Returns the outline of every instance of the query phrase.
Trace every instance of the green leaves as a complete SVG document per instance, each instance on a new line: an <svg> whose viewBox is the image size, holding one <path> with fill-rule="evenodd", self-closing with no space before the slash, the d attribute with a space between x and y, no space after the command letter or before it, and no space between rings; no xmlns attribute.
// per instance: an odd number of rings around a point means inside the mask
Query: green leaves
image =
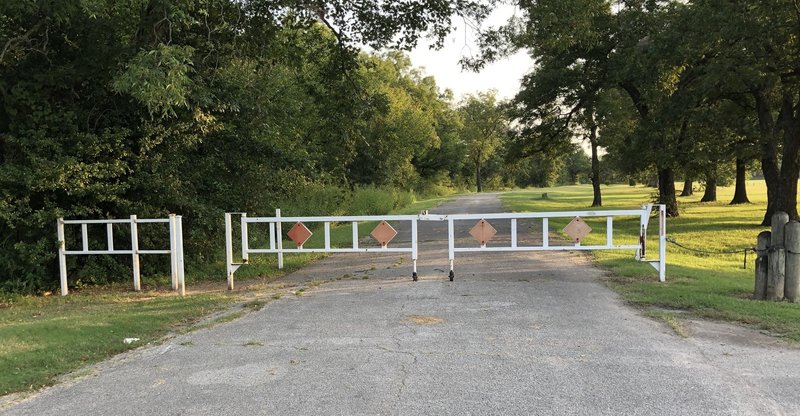
<svg viewBox="0 0 800 416"><path fill-rule="evenodd" d="M192 69L192 56L195 49L190 46L169 45L161 44L156 49L140 52L127 63L124 70L113 82L113 88L116 92L128 94L146 106L151 116L157 114L161 117L175 116L176 107L188 108L190 104L188 98L192 92L193 82L190 76Z"/></svg>

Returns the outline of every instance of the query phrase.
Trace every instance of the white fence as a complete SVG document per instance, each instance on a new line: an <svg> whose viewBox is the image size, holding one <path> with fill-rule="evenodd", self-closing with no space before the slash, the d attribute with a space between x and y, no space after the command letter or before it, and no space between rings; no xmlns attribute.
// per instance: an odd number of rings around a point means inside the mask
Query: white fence
<svg viewBox="0 0 800 416"><path fill-rule="evenodd" d="M278 268L283 269L283 257L285 253L411 253L413 265L412 279L417 281L418 237L417 222L419 218L415 215L355 216L282 217L278 208L274 217L249 217L244 213L225 213L227 278L228 282L228 288L232 290L234 286L234 273L242 265L248 263L250 254L278 254ZM411 239L410 247L388 247L388 243L379 247L359 247L359 222L380 222L406 223L410 225ZM324 241L322 247L307 248L302 244L297 244L297 248L283 248L282 228L284 223L294 224L323 223ZM331 247L330 229L332 223L346 223L351 222L352 230L352 240L350 247L340 248ZM251 248L249 243L248 224L265 223L269 225L269 248ZM233 255L232 214L241 214L242 262L238 263L234 262Z"/></svg>
<svg viewBox="0 0 800 416"><path fill-rule="evenodd" d="M74 220L66 220L59 218L57 222L57 234L59 245L58 255L59 259L61 292L62 296L68 294L66 256L71 255L132 255L133 285L135 291L141 291L140 266L140 254L169 254L171 261L171 270L172 288L179 291L181 295L185 295L184 258L183 251L182 217L171 213L169 218L159 219L138 219L135 215L131 215L130 219ZM169 228L169 249L139 249L138 223L167 223ZM88 228L89 224L105 224L107 239L105 250L90 250ZM115 249L113 232L114 224L130 224L131 249ZM67 250L65 236L65 225L80 225L82 237L82 248L78 250Z"/></svg>
<svg viewBox="0 0 800 416"><path fill-rule="evenodd" d="M522 252L545 251L605 250L635 250L635 259L642 261L646 261L659 271L659 280L664 283L666 275L666 205L656 205L659 213L659 258L650 260L646 258L646 235L653 204L642 205L640 210L615 210L593 211L514 213L480 214L463 214L438 216L430 219L448 221L448 247L450 271L450 281L454 279L454 262L456 253L483 252ZM549 234L549 218L574 218L577 217L585 218L598 217L606 217L606 243L601 245L583 245L579 242L572 245L551 245ZM495 246L489 247L485 244L475 247L458 247L455 235L455 221L478 221L480 220L510 220L510 244L506 246ZM638 217L640 221L639 241L635 244L614 245L614 219L620 217ZM522 219L540 219L542 223L542 245L532 245L524 246L518 244L517 222Z"/></svg>
<svg viewBox="0 0 800 416"><path fill-rule="evenodd" d="M647 229L654 204L647 204L636 210L579 211L561 212L507 213L438 215L425 213L417 215L282 217L278 208L274 217L249 217L244 213L225 213L227 278L229 290L234 288L234 272L242 265L248 263L250 254L278 254L278 268L283 268L283 257L285 253L411 253L413 264L413 280L417 281L418 239L417 221L448 221L448 254L450 270L450 281L454 280L455 253L486 252L513 252L599 250L634 250L636 260L649 262L659 273L659 280L663 282L666 276L666 209L664 205L657 205L659 216L658 258L648 259L646 255ZM592 245L583 245L579 242L568 245L551 244L549 220L553 218L571 218L576 218L606 217L606 244ZM476 247L473 241L471 246L459 246L455 236L456 221L510 220L510 243L506 246L489 246L485 243ZM410 222L411 234L410 247L359 247L358 223L366 221ZM321 247L307 248L303 246L304 241L297 244L297 248L283 248L282 227L284 223L294 224L323 223L324 242ZM634 217L639 219L639 240L634 244L614 244L614 218ZM542 223L542 239L540 245L519 245L518 220L540 219ZM352 223L352 235L351 246L344 248L331 248L330 231L331 223L348 223ZM248 224L265 223L269 225L269 246L265 248L251 248L249 243ZM241 214L242 263L233 262L233 237L232 214Z"/></svg>

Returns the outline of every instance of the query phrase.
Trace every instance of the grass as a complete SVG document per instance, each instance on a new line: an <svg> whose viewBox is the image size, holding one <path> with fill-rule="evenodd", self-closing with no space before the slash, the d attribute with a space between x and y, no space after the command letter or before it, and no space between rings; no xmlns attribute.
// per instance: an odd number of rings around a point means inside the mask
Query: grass
<svg viewBox="0 0 800 416"><path fill-rule="evenodd" d="M757 301L751 299L754 282L753 258L750 252L747 269L743 269L743 253L706 255L693 252L669 243L667 249L667 283L659 283L656 271L647 264L633 261L631 252L599 251L592 253L597 263L613 272L608 284L630 302L648 309L665 308L687 310L691 316L738 322L800 342L800 304ZM718 189L719 202L707 203L698 202L702 195L680 198L680 217L667 220L668 237L688 247L714 252L746 249L754 246L757 234L766 228L760 225L766 205L766 189L762 181L750 181L747 186L751 204L728 206L734 189L726 187ZM588 210L592 200L592 187L579 185L512 192L504 194L502 198L508 207L515 211L547 211ZM604 209L633 208L652 200L654 189L638 186L613 185L602 187ZM614 243L635 244L638 237L638 219L615 220ZM595 231L583 240L584 244L603 244L605 240L605 218L586 220ZM649 255L657 254L657 222L651 220L648 242ZM551 220L551 234L557 233L569 219L561 221ZM548 194L548 199L542 199L543 192Z"/></svg>
<svg viewBox="0 0 800 416"><path fill-rule="evenodd" d="M257 299L248 301L241 310L225 314L214 320L198 325L192 325L213 312L226 308L242 297L221 291L180 297L150 291L135 293L123 291L128 283L118 283L102 288L73 291L69 296L15 296L0 298L0 394L34 390L55 383L62 375L108 358L114 355L161 339L170 333L204 328L236 319L251 311L258 311L271 299L281 299L281 293L271 294L269 299ZM251 256L251 263L240 268L235 275L238 281L256 278L273 279L300 268L323 255L319 254L286 254L283 270L278 270L275 255ZM209 267L189 270L192 281L216 279L224 289L225 264L219 263ZM352 232L349 224L331 228L332 246L351 245ZM394 213L408 214L432 207L442 202L445 198L437 198L416 202ZM168 287L170 278L163 276L149 276L143 282L146 287ZM359 226L359 237L366 237L372 228L369 223ZM307 245L315 244L322 245L321 229ZM140 338L137 342L123 343L124 338ZM320 285L322 281L311 281L308 286L313 288ZM294 293L300 297L308 288L302 287ZM250 342L246 346L259 346L258 342ZM286 241L284 247L291 247L292 241Z"/></svg>
<svg viewBox="0 0 800 416"><path fill-rule="evenodd" d="M54 383L59 376L86 365L98 362L119 353L160 339L169 333L186 327L201 318L230 304L233 298L225 295L195 295L182 298L175 296L154 296L146 294L123 293L119 294L73 294L67 297L17 297L6 300L8 306L0 310L0 394L36 389ZM136 342L125 344L123 338L140 338Z"/></svg>

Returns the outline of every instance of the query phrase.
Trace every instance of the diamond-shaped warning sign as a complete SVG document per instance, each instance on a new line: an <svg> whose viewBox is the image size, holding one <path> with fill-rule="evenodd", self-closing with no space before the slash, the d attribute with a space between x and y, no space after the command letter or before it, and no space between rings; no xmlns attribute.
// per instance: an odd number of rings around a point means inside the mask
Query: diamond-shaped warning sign
<svg viewBox="0 0 800 416"><path fill-rule="evenodd" d="M470 231L470 235L476 240L483 246L497 233L496 229L488 222L482 218Z"/></svg>
<svg viewBox="0 0 800 416"><path fill-rule="evenodd" d="M304 244L313 234L303 223L297 222L290 230L287 234L297 245L298 248L302 248Z"/></svg>
<svg viewBox="0 0 800 416"><path fill-rule="evenodd" d="M592 231L592 228L586 224L584 220L579 217L575 217L562 231L571 238L574 243L580 243L581 240Z"/></svg>
<svg viewBox="0 0 800 416"><path fill-rule="evenodd" d="M380 243L382 247L386 248L389 242L397 235L397 231L388 223L385 221L381 221L373 230L371 233L371 236Z"/></svg>

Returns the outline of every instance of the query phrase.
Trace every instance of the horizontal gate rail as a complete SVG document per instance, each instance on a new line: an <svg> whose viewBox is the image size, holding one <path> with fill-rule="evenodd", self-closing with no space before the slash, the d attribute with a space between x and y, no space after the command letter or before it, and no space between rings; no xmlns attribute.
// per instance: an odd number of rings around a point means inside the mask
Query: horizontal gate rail
<svg viewBox="0 0 800 416"><path fill-rule="evenodd" d="M159 254L170 255L172 288L179 291L181 295L185 295L185 280L184 265L182 219L180 215L170 214L168 218L146 219L140 219L135 215L131 215L129 219L72 220L65 220L61 217L57 221L57 235L59 246L58 254L59 262L61 292L62 296L68 295L66 256L71 255L132 255L133 285L135 291L141 291L140 262L140 255ZM155 249L147 250L139 248L138 224L146 223L163 223L168 224L169 232L169 249ZM88 225L102 225L106 224L106 242L107 248L103 250L89 250L89 240ZM113 224L130 224L131 249L116 249L114 245ZM82 248L78 250L67 250L65 236L65 226L74 226L78 224L81 228L81 236Z"/></svg>
<svg viewBox="0 0 800 416"><path fill-rule="evenodd" d="M232 290L234 286L234 273L241 265L249 263L249 254L277 254L279 270L283 268L283 256L287 253L411 253L413 267L412 278L417 281L417 265L418 253L417 222L420 218L416 215L392 215L378 216L374 215L356 216L332 216L282 217L280 209L276 209L275 217L249 217L244 213L225 213L227 275L228 289ZM381 247L359 247L359 222L409 222L411 232L411 242L409 247L389 247L385 244ZM322 247L306 248L299 244L297 248L283 248L283 223L295 224L318 223L323 223L324 243ZM330 236L331 223L347 223L351 223L352 229L352 238L350 247L343 248L331 246ZM269 248L251 248L249 243L248 224L269 224ZM233 235L232 214L241 214L241 250L242 263L236 263L233 259Z"/></svg>
<svg viewBox="0 0 800 416"><path fill-rule="evenodd" d="M418 215L350 216L282 217L279 208L274 217L248 217L246 213L225 213L227 276L229 289L233 289L235 271L241 266L248 263L250 254L277 254L279 270L283 268L283 255L290 253L411 253L413 264L413 279L417 281L418 240L417 221L446 221L448 225L448 254L450 269L450 281L454 279L455 253L494 252L575 251L608 250L635 250L635 260L649 262L659 273L659 280L664 283L666 272L666 205L645 204L640 209L623 210L504 213L437 215L424 212ZM574 217L589 218L606 217L606 244L583 245L579 242L567 245L551 245L549 219ZM457 246L455 235L455 221L509 220L511 224L510 241L509 245L487 247L485 242L478 247ZM410 222L411 228L411 247L359 247L358 223L370 221ZM303 248L304 241L299 243L297 248L283 248L283 223L295 224L314 223L323 223L324 241L323 247ZM634 244L614 244L614 219L618 217L639 217L639 241ZM540 219L542 226L542 245L520 245L518 237L518 220ZM659 215L658 259L647 258L647 230L653 208L657 208ZM331 223L348 223L352 223L352 238L350 247L331 247ZM269 247L253 248L249 245L248 224L269 224ZM233 261L233 235L232 214L241 214L241 264Z"/></svg>
<svg viewBox="0 0 800 416"><path fill-rule="evenodd" d="M653 204L647 204L636 210L571 211L559 212L499 213L489 214L464 214L429 216L425 219L431 220L448 221L448 230L450 274L450 280L454 280L454 262L456 253L492 252L572 251L611 250L635 250L635 259L642 261L646 261L659 271L659 281L664 282L666 275L666 205L656 205L659 213L659 258L650 260L646 258L646 235ZM569 245L552 245L549 236L549 219L554 218L577 218L606 217L606 244L584 246L579 242ZM478 247L457 247L455 236L455 222L467 220L511 220L510 244L506 246L499 246L487 247L486 243ZM613 243L613 225L615 217L639 217L640 221L639 243L635 244L627 244L619 245ZM521 219L542 219L542 245L533 245L523 246L518 244L518 236L517 223Z"/></svg>

